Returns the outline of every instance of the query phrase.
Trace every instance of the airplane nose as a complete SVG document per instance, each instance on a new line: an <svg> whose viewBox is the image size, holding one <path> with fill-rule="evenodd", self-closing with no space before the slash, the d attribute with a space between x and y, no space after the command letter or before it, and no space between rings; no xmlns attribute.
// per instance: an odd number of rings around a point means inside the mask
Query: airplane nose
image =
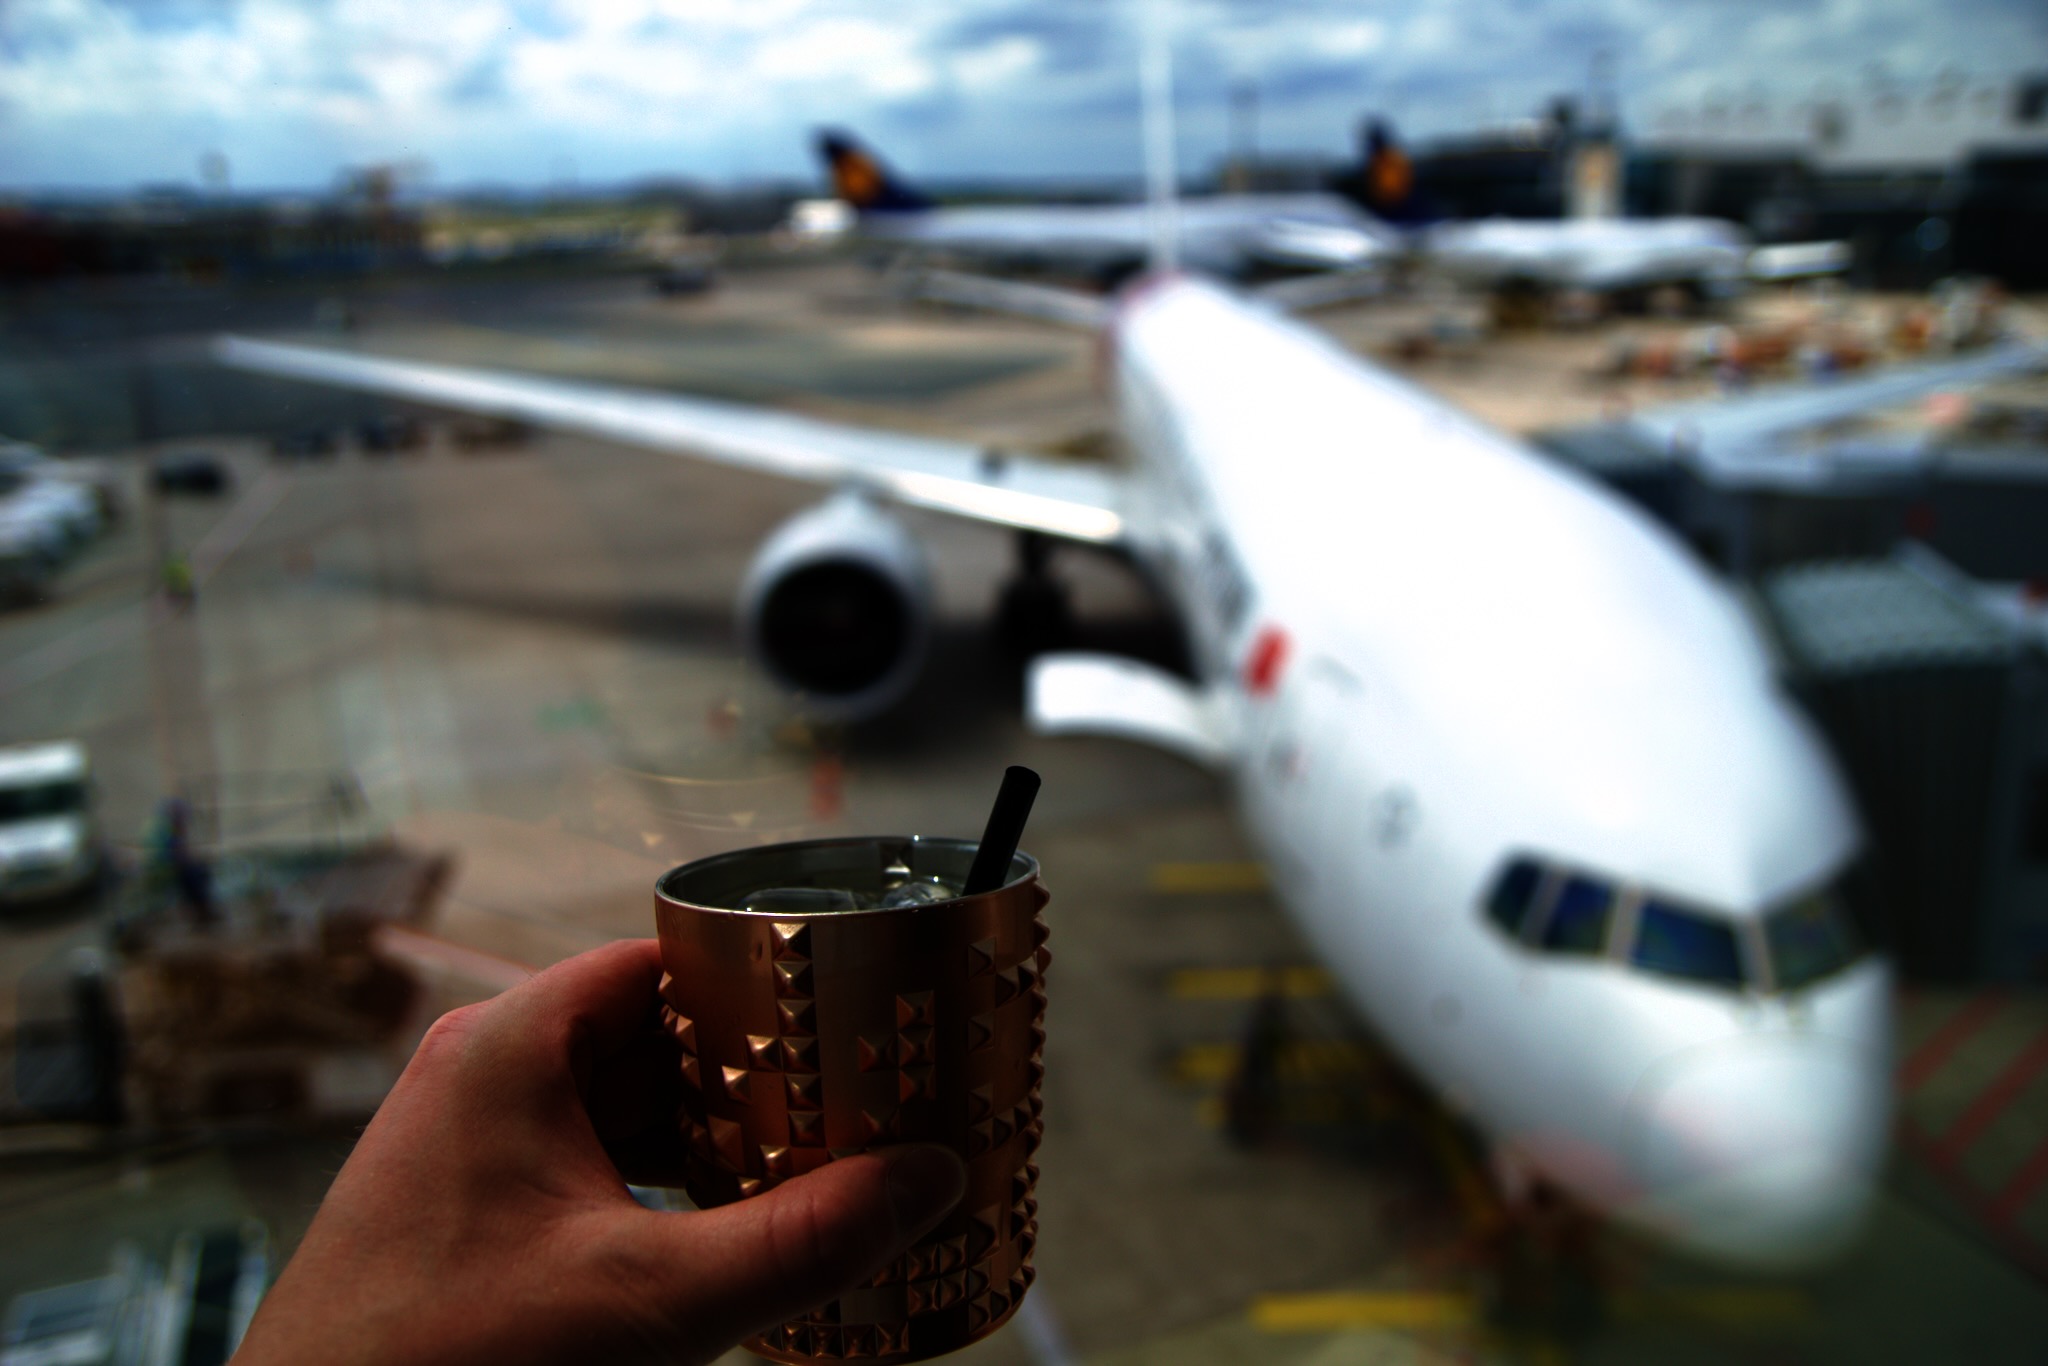
<svg viewBox="0 0 2048 1366"><path fill-rule="evenodd" d="M1638 1217L1683 1246L1720 1260L1763 1269L1793 1269L1813 1265L1843 1248L1859 1228L1874 1195L1888 1130L1890 1093L1881 1057L1826 1038L1737 1040L1681 1061L1638 1100L1632 1154L1645 1193Z"/></svg>

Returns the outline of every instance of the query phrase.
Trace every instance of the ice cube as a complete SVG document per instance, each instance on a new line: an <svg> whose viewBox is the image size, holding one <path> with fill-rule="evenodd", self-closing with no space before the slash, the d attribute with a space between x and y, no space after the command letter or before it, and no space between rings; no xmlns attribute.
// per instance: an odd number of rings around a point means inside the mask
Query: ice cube
<svg viewBox="0 0 2048 1366"><path fill-rule="evenodd" d="M894 909L932 904L953 899L960 895L959 889L941 879L933 877L909 881L889 891L879 903L881 909Z"/></svg>
<svg viewBox="0 0 2048 1366"><path fill-rule="evenodd" d="M737 908L742 911L790 915L804 915L856 910L861 908L853 893L844 888L774 887L754 891L741 900Z"/></svg>

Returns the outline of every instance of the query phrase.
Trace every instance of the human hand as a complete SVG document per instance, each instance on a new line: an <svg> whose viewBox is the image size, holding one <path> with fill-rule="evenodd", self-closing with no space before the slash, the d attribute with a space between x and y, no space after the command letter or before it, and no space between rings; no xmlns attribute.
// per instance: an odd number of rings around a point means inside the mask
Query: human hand
<svg viewBox="0 0 2048 1366"><path fill-rule="evenodd" d="M624 1183L678 1184L681 1154L675 1119L682 1084L673 1043L658 1027L659 950L654 940L618 942L562 962L493 1000L451 1012L437 1021L337 1176L305 1238L257 1314L235 1363L415 1362L710 1361L751 1333L809 1309L867 1278L951 1210L964 1194L964 1166L947 1148L913 1144L837 1161L752 1199L704 1213L659 1213L637 1206Z"/></svg>

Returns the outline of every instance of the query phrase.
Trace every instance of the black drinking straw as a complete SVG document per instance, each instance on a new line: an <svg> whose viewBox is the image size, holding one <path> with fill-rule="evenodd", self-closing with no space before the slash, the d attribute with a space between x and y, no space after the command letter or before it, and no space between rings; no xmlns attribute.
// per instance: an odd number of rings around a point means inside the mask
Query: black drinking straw
<svg viewBox="0 0 2048 1366"><path fill-rule="evenodd" d="M1003 885L1041 782L1040 776L1029 768L1014 765L1007 768L986 825L962 894L968 896L994 890Z"/></svg>

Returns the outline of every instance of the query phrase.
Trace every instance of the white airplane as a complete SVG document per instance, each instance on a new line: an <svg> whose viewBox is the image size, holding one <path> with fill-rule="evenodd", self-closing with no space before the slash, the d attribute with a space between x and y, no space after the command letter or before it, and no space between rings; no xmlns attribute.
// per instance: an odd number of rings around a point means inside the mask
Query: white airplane
<svg viewBox="0 0 2048 1366"><path fill-rule="evenodd" d="M1492 219L1405 226L1387 222L1338 194L1220 196L1180 201L1175 207L1177 249L1181 262L1212 275L1238 279L1265 269L1338 272L1348 277L1373 276L1396 260L1412 259L1465 286L1488 290L1523 288L1614 294L1675 284L1703 298L1725 295L1751 282L1793 280L1840 273L1850 265L1846 244L1826 242L1753 246L1746 230L1725 220L1699 217L1640 218ZM918 254L968 258L986 270L1050 269L1115 279L1147 260L1155 230L1147 203L1068 206L1042 204L941 208L846 133L822 133L818 142L839 199L853 210L859 236ZM938 298L980 304L988 285L942 275L927 292ZM1389 139L1366 158L1405 156Z"/></svg>
<svg viewBox="0 0 2048 1366"><path fill-rule="evenodd" d="M1155 236L1152 207L1146 203L941 207L895 174L876 155L843 131L826 131L817 141L839 199L853 209L860 237L911 251L967 257L986 267L1009 270L1054 268L1116 280L1146 264ZM1175 208L1178 259L1217 277L1240 277L1261 269L1362 271L1385 263L1405 249L1400 232L1335 194L1243 194L1182 200Z"/></svg>
<svg viewBox="0 0 2048 1366"><path fill-rule="evenodd" d="M1226 774L1275 888L1352 1000L1410 1064L1486 1134L1510 1187L1538 1179L1673 1244L1755 1267L1801 1265L1842 1245L1871 1199L1888 1132L1892 986L1884 963L1859 951L1832 890L1859 843L1842 784L1732 595L1663 530L1612 494L1365 362L1264 303L1199 279L1164 273L1127 289L1106 316L1130 468L1059 467L976 447L681 396L236 338L217 346L230 366L546 425L841 487L768 538L742 585L738 613L748 651L768 674L823 715L858 720L898 701L918 672L932 607L925 553L889 505L921 507L1128 554L1160 585L1193 642L1193 682L1117 657L1052 653L1033 663L1028 711L1042 732L1110 734L1161 745Z"/></svg>
<svg viewBox="0 0 2048 1366"><path fill-rule="evenodd" d="M1594 218L1551 220L1492 219L1441 224L1424 232L1420 252L1438 269L1460 283L1490 288L1514 284L1605 293L1682 283L1710 292L1731 289L1747 278L1750 244L1746 233L1732 223L1712 218L1677 217L1656 219Z"/></svg>

